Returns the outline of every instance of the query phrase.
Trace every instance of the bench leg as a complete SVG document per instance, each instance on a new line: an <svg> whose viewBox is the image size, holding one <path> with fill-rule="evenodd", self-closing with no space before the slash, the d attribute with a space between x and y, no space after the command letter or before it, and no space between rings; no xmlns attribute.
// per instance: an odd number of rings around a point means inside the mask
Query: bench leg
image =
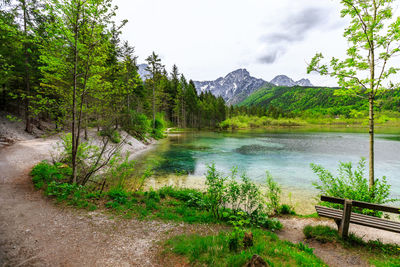
<svg viewBox="0 0 400 267"><path fill-rule="evenodd" d="M352 205L352 201L350 200L345 200L343 214L342 219L340 223L339 231L339 235L343 238L347 238L348 236L349 226L351 214Z"/></svg>
<svg viewBox="0 0 400 267"><path fill-rule="evenodd" d="M334 219L335 222L337 226L338 230L339 231L341 223L341 220L339 219Z"/></svg>

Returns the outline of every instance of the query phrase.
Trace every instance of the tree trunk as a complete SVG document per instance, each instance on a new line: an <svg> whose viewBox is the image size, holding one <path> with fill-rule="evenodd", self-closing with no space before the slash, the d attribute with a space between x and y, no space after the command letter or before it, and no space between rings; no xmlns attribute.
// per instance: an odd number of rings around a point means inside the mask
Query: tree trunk
<svg viewBox="0 0 400 267"><path fill-rule="evenodd" d="M6 85L5 83L1 86L3 87L2 96L2 108L5 112L7 110L6 105L7 101L6 100L7 95L6 90Z"/></svg>
<svg viewBox="0 0 400 267"><path fill-rule="evenodd" d="M374 185L374 98L373 93L370 93L369 98L369 133L370 137L369 144L369 185L370 191Z"/></svg>
<svg viewBox="0 0 400 267"><path fill-rule="evenodd" d="M153 85L153 104L152 102L153 106L153 128L155 128L155 85Z"/></svg>
<svg viewBox="0 0 400 267"><path fill-rule="evenodd" d="M76 159L78 147L78 142L77 144L78 139L76 139L76 131L75 127L76 119L76 102L77 80L77 76L78 54L77 46L78 38L78 34L79 12L79 2L78 5L76 9L76 16L74 28L74 41L73 56L74 60L73 75L73 85L72 108L72 125L71 129L72 133L72 169L72 183L75 184L77 183L77 172Z"/></svg>
<svg viewBox="0 0 400 267"><path fill-rule="evenodd" d="M25 131L29 133L32 133L32 129L30 113L29 107L30 103L29 104L30 89L30 85L29 64L29 58L27 40L28 36L27 31L27 10L26 1L22 1L23 8L24 38L25 38L24 43L24 51L25 79L25 86L26 90L25 103L25 121L26 119L25 127Z"/></svg>

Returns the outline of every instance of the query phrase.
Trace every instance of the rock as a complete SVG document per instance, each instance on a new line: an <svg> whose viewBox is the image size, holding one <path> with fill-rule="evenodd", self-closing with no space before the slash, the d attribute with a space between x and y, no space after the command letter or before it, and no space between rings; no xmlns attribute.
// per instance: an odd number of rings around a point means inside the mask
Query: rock
<svg viewBox="0 0 400 267"><path fill-rule="evenodd" d="M260 256L255 254L251 259L245 266L248 267L266 267L270 265L266 263Z"/></svg>

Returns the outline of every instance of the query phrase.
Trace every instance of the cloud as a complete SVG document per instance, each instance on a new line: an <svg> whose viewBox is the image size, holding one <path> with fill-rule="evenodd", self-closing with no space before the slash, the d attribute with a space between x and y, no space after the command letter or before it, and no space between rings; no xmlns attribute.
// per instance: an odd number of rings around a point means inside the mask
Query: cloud
<svg viewBox="0 0 400 267"><path fill-rule="evenodd" d="M266 49L264 49L263 54L258 57L259 62L267 64L272 64L277 60L279 55L283 55L291 44L302 41L305 39L308 33L316 29L321 29L326 27L329 23L329 13L330 11L324 8L308 7L296 13L287 15L278 25L278 29L275 31L264 35L260 38L261 42L265 45Z"/></svg>
<svg viewBox="0 0 400 267"><path fill-rule="evenodd" d="M258 61L261 63L267 64L271 64L275 62L280 54L284 54L285 53L285 49L283 48L276 47L266 52L265 54L258 58Z"/></svg>

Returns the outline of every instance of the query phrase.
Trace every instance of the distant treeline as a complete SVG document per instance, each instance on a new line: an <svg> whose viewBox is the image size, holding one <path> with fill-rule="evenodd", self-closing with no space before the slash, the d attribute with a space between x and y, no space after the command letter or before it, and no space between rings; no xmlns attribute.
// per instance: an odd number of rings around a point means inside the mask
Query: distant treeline
<svg viewBox="0 0 400 267"><path fill-rule="evenodd" d="M276 87L269 87L261 88L253 93L238 105L243 113L251 115L279 117L301 117L338 116L348 118L357 118L366 117L368 112L368 102L361 96L341 96L335 95L335 88L321 87L288 87L278 86ZM377 97L376 102L376 111L400 112L400 89L390 90L381 92Z"/></svg>

